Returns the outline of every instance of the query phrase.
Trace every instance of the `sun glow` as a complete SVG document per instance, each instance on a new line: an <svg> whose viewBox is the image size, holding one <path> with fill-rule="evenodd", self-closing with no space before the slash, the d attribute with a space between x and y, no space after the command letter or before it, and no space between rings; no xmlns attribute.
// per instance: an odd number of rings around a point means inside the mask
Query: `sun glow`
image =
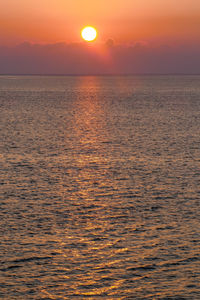
<svg viewBox="0 0 200 300"><path fill-rule="evenodd" d="M86 26L88 27L84 27L81 32L81 35L84 40L90 42L95 40L97 36L97 30L95 28L91 26Z"/></svg>

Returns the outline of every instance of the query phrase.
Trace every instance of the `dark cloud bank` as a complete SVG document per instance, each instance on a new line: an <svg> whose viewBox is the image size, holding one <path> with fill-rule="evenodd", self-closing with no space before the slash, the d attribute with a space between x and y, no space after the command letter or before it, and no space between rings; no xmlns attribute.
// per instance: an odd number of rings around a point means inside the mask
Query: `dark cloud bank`
<svg viewBox="0 0 200 300"><path fill-rule="evenodd" d="M200 45L170 46L150 46L143 43L136 43L132 46L122 45L117 45L110 39L103 45L88 45L84 43L70 44L60 43L43 45L39 44L24 43L13 47L0 46L0 74L89 74L142 74L146 73L155 74L169 73L192 74L200 74Z"/></svg>

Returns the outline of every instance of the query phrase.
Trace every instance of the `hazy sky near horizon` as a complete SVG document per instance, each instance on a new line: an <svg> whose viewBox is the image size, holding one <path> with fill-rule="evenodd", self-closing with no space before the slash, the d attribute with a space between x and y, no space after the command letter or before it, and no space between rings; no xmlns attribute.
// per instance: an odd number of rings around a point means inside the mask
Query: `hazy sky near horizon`
<svg viewBox="0 0 200 300"><path fill-rule="evenodd" d="M1 0L0 5L0 73L66 73L75 74L106 73L170 73L200 73L200 0L76 0ZM82 28L87 25L94 25L98 31L98 39L90 45L82 41L80 33Z"/></svg>

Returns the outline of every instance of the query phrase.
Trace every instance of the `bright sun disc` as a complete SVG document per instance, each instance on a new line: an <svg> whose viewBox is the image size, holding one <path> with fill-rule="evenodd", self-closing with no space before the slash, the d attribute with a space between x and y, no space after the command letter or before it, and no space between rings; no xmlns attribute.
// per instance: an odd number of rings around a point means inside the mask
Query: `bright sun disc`
<svg viewBox="0 0 200 300"><path fill-rule="evenodd" d="M93 41L95 40L97 36L97 32L95 28L91 26L86 26L88 27L83 28L81 32L81 34L82 38L86 41Z"/></svg>

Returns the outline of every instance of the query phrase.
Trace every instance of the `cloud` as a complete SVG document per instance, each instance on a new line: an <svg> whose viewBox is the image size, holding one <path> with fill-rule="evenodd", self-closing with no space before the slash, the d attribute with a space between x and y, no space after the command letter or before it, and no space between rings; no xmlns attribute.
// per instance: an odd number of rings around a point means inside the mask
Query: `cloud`
<svg viewBox="0 0 200 300"><path fill-rule="evenodd" d="M132 45L116 45L113 40L109 39L104 45L81 43L74 43L68 44L64 43L46 44L32 44L28 42L11 47L0 46L0 73L3 74L114 74L163 73L200 73L200 60L199 56L200 50L200 45L193 45L171 46L167 45L163 46L157 46L149 45L144 42L137 42Z"/></svg>
<svg viewBox="0 0 200 300"><path fill-rule="evenodd" d="M110 38L110 39L107 40L105 44L108 48L112 48L114 45L114 40Z"/></svg>

